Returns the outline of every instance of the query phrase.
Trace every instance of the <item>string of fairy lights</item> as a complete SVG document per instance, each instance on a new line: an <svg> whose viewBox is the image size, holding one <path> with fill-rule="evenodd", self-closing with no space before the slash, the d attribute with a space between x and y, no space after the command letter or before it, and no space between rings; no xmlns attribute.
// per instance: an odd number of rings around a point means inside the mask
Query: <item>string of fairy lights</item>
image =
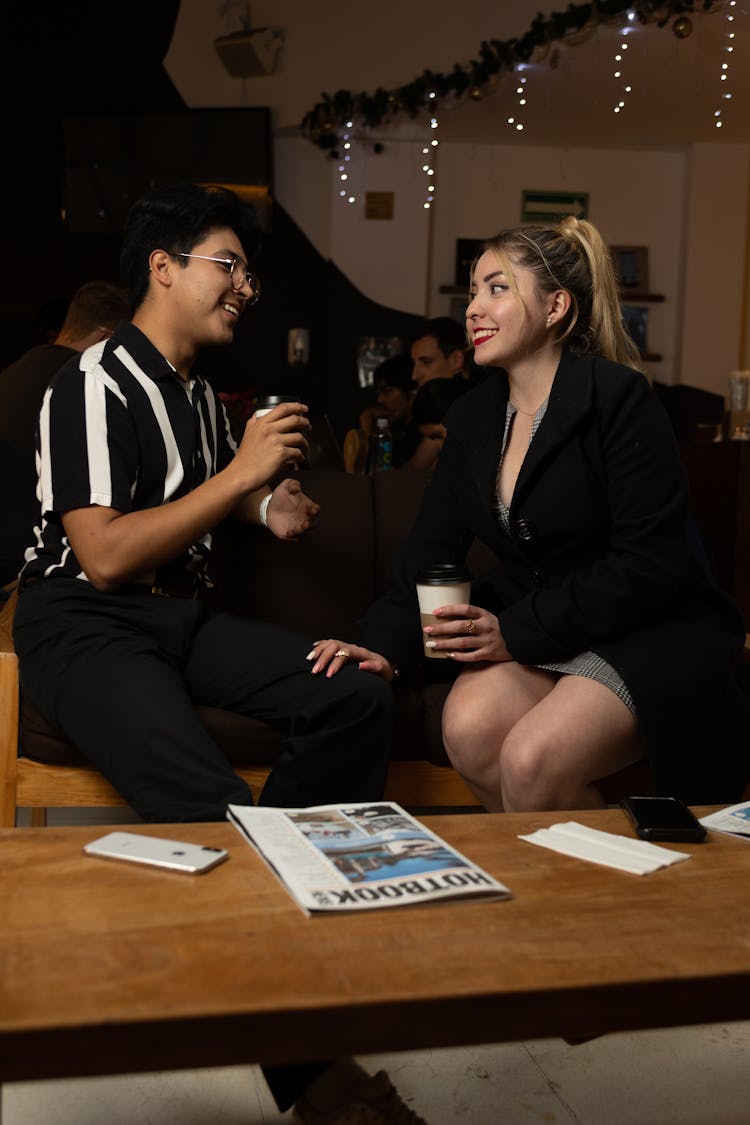
<svg viewBox="0 0 750 1125"><path fill-rule="evenodd" d="M734 42L736 35L735 28L736 24L734 10L736 6L736 0L729 0L728 6L729 10L725 16L725 24L723 54L727 56L721 64L719 78L720 83L730 83L730 65L732 61L731 57L735 48ZM714 122L715 128L719 129L723 127L722 107L720 106L714 112ZM733 96L731 91L726 87L722 87L720 97L721 101L730 101Z"/></svg>
<svg viewBox="0 0 750 1125"><path fill-rule="evenodd" d="M625 52L630 48L626 39L632 29L630 25L636 18L634 11L628 11L627 18L630 24L622 28L620 42L614 54L615 69L613 75L619 85L619 99L613 108L614 114L619 114L625 107L627 96L632 92L632 86L625 76L626 64Z"/></svg>
<svg viewBox="0 0 750 1125"><path fill-rule="evenodd" d="M428 124L430 133L420 144L421 171L424 178L423 210L430 210L435 202L437 190L436 172L439 127L438 110L439 97L436 91L430 91L427 95ZM628 40L637 29L637 12L629 9L626 14L627 23L620 29L612 60L616 91L613 112L619 114L625 110L628 96L634 90L628 75L628 52L631 46ZM724 16L724 32L719 76L720 88L720 106L713 111L714 125L717 130L723 128L725 103L732 100L733 94L730 89L732 56L735 50L736 28L735 10L738 0L726 0L727 11ZM359 199L352 177L352 157L355 143L364 151L364 145L356 133L354 120L347 120L338 134L337 157L338 197L349 205L356 204ZM519 63L514 68L514 104L506 119L509 129L516 133L522 133L525 128L523 119L528 102L528 78L534 68L529 63ZM692 23L686 16L679 16L673 25L674 34L680 39L692 34Z"/></svg>
<svg viewBox="0 0 750 1125"><path fill-rule="evenodd" d="M339 193L339 197L349 204L354 204L358 201L349 181L350 173L352 149L352 130L354 125L353 121L346 121L341 140L341 147L343 151L343 157L338 165Z"/></svg>
<svg viewBox="0 0 750 1125"><path fill-rule="evenodd" d="M516 103L517 108L507 119L507 123L514 131L521 132L524 130L524 125L521 119L524 109L527 104L526 91L527 77L525 72L527 68L526 64L519 64L515 69L514 74L518 75L515 89Z"/></svg>
<svg viewBox="0 0 750 1125"><path fill-rule="evenodd" d="M437 94L432 90L428 96L430 104L429 127L433 131L431 137L422 148L421 154L423 158L422 171L425 176L425 197L422 209L429 210L433 204L437 185L434 178L436 170L435 166L439 141L437 134L439 123L434 106L437 100Z"/></svg>

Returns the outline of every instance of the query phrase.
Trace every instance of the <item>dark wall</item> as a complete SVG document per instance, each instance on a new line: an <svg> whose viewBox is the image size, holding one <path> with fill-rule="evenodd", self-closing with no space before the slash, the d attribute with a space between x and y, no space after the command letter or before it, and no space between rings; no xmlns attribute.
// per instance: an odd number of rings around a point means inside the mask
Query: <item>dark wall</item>
<svg viewBox="0 0 750 1125"><path fill-rule="evenodd" d="M66 300L79 284L96 276L117 279L117 240L67 240L62 223L62 118L67 114L94 112L99 113L185 108L183 101L161 65L172 37L180 0L128 0L122 3L94 3L89 0L37 0L32 4L3 5L2 21L3 66L0 70L0 89L4 111L2 135L2 208L0 212L3 284L0 305L0 362L9 362L32 341L34 320L39 308L54 300Z"/></svg>
<svg viewBox="0 0 750 1125"><path fill-rule="evenodd" d="M291 391L328 416L339 440L350 426L356 425L364 399L357 380L357 349L361 336L397 336L407 343L422 318L375 303L360 293L331 261L323 258L281 206L274 204L272 233L266 236L255 265L263 286L260 303L247 311L239 325L233 347L204 354L203 367L217 388L231 390L255 387L271 391ZM310 331L310 364L299 372L287 365L287 339L289 328L304 327Z"/></svg>
<svg viewBox="0 0 750 1125"><path fill-rule="evenodd" d="M64 3L38 0L33 4L3 8L4 65L0 77L5 113L2 144L4 172L0 215L2 298L0 302L0 366L12 360L40 338L40 312L60 311L79 284L96 277L118 280L119 236L70 236L63 223L63 162L62 121L65 115L189 111L163 67L178 14L179 0L132 0L104 5L85 0ZM280 206L274 204L272 233L267 235L256 265L264 286L262 301L241 322L234 347L203 357L207 371L218 389L293 389L328 414L339 436L356 421L362 398L355 373L358 335L410 336L420 318L384 307L363 297L331 262L324 260ZM286 364L287 333L290 327L307 327L311 337L310 365L298 376Z"/></svg>

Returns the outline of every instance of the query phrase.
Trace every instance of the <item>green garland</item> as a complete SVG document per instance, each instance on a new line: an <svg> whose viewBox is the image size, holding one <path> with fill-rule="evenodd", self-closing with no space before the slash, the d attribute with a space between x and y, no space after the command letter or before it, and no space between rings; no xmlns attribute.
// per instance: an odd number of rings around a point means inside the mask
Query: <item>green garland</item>
<svg viewBox="0 0 750 1125"><path fill-rule="evenodd" d="M422 109L434 109L442 98L452 96L456 101L467 95L478 99L491 79L503 72L511 72L519 64L529 62L534 52L547 51L556 41L584 41L602 23L610 22L632 10L640 23L664 26L674 17L682 17L682 31L675 25L675 33L684 37L690 32L689 21L684 19L684 13L716 11L723 6L723 0L595 0L588 3L570 3L565 11L552 13L546 17L539 13L523 36L506 40L491 39L481 42L478 57L462 67L457 63L448 75L425 70L419 77L400 87L389 90L379 87L371 94L340 90L332 95L323 93L319 102L304 117L301 124L302 133L321 149L334 151L339 141L338 132L348 120L366 128L373 128L404 113L414 119Z"/></svg>

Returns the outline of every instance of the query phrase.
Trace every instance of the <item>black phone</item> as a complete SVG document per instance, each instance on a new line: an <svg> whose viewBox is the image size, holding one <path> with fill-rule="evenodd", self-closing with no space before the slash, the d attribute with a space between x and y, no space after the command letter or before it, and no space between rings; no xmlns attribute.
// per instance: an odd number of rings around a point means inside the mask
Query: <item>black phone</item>
<svg viewBox="0 0 750 1125"><path fill-rule="evenodd" d="M620 805L626 812L632 821L638 836L649 841L685 841L700 842L706 839L707 832L690 810L681 800L673 797L652 797L630 796L621 800Z"/></svg>

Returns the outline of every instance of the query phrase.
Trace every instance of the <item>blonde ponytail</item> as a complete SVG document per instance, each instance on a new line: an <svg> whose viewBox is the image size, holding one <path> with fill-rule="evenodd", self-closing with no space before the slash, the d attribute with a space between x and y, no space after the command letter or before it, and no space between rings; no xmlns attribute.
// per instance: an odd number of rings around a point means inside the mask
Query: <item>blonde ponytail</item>
<svg viewBox="0 0 750 1125"><path fill-rule="evenodd" d="M609 251L598 229L587 221L569 217L554 225L526 226L503 231L485 244L485 250L492 250L535 274L538 287L545 293L564 288L571 296L571 307L557 338L578 352L596 354L642 371L639 350L627 332L622 319L621 303L614 269Z"/></svg>

